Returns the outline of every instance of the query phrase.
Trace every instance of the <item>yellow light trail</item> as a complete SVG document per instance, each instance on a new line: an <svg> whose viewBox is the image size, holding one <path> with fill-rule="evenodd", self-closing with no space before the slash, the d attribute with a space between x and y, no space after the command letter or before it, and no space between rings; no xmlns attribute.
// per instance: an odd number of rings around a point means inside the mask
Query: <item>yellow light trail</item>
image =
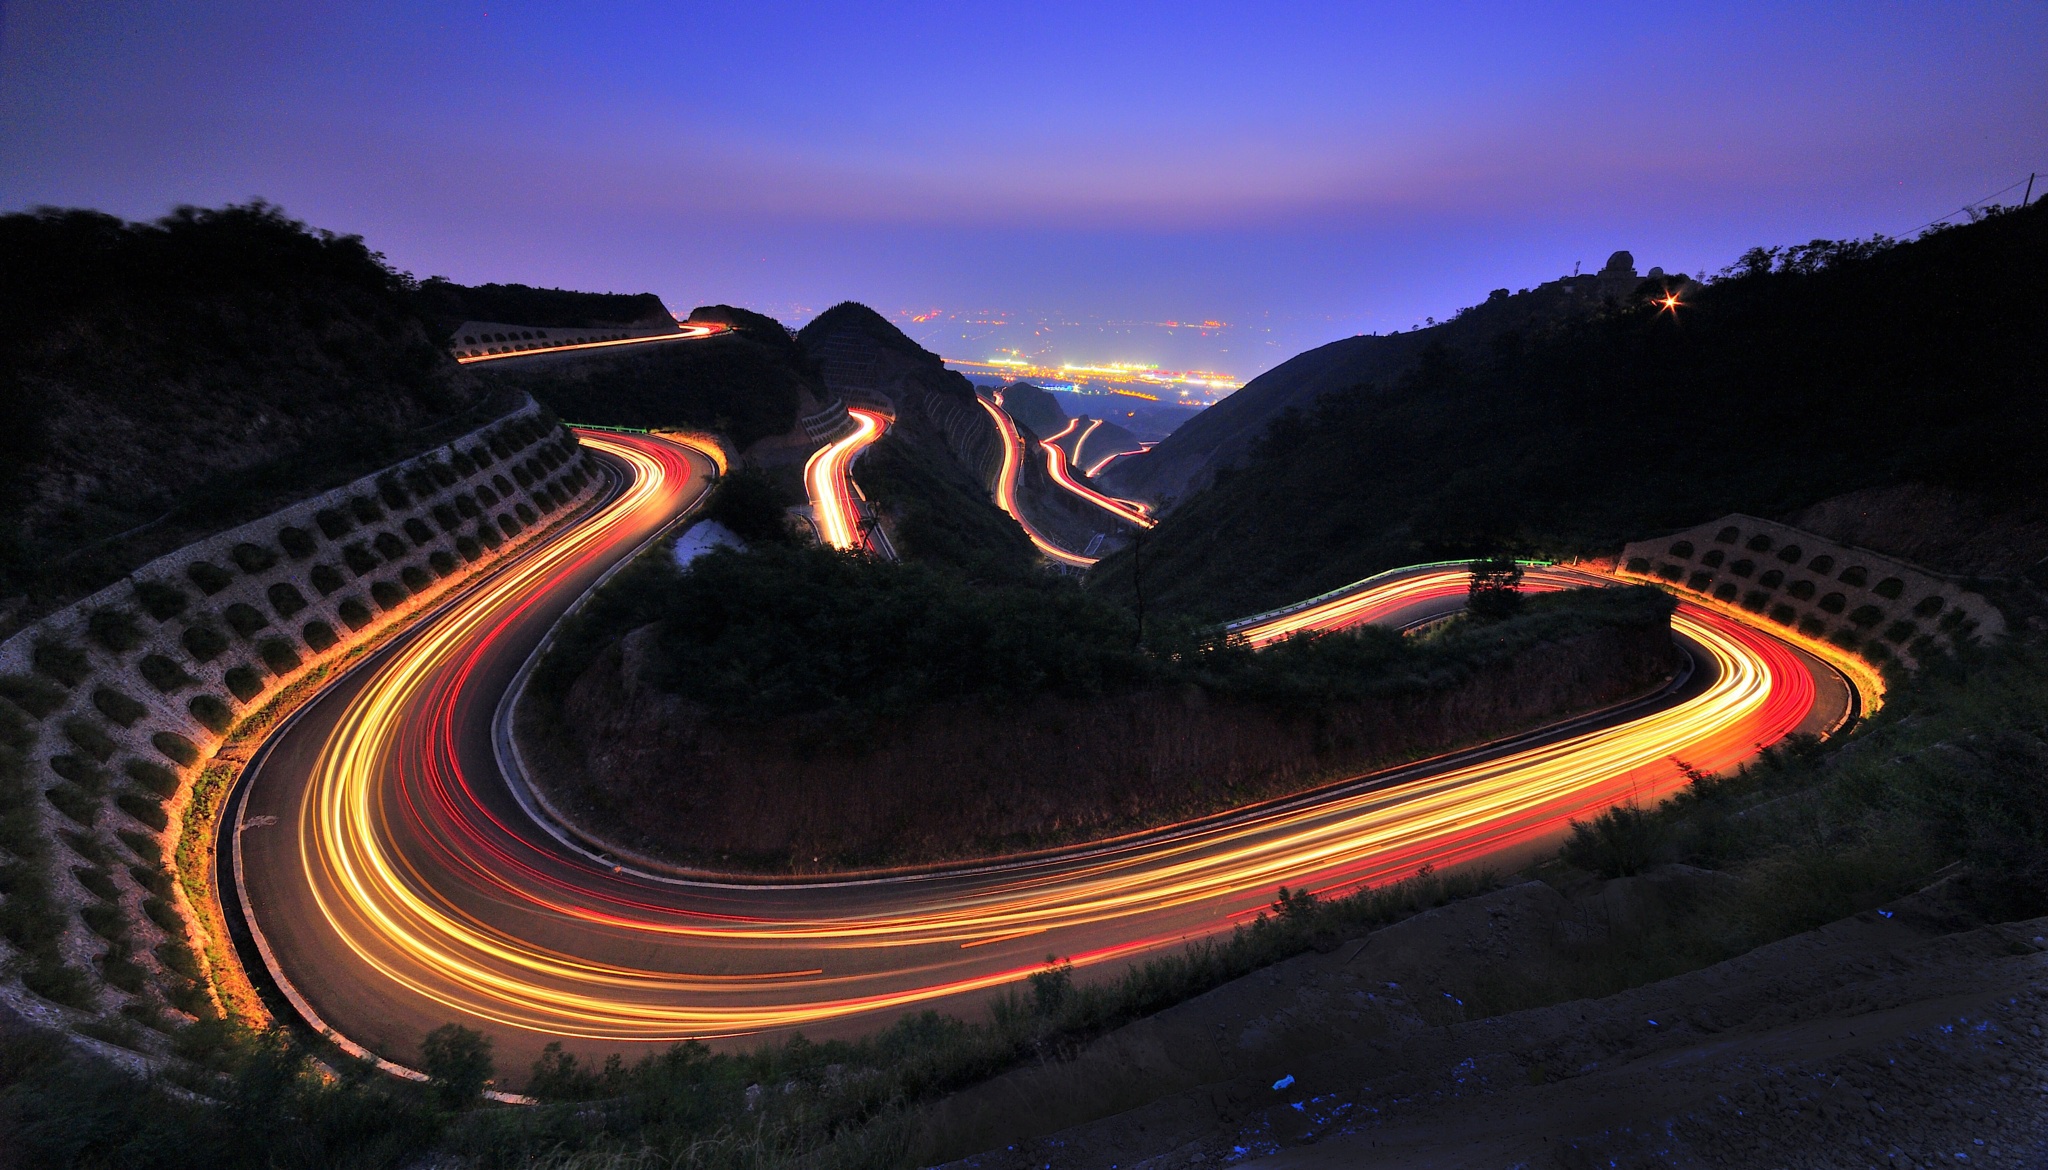
<svg viewBox="0 0 2048 1170"><path fill-rule="evenodd" d="M729 327L721 323L694 323L681 325L676 333L537 347L530 349L456 357L457 362L464 365L544 354L623 347L659 342L700 339L729 331Z"/></svg>
<svg viewBox="0 0 2048 1170"><path fill-rule="evenodd" d="M862 450L878 439L887 428L887 420L880 413L852 407L848 411L857 425L852 433L821 448L812 455L805 468L806 487L822 543L843 551L864 545L850 473L852 463Z"/></svg>
<svg viewBox="0 0 2048 1170"><path fill-rule="evenodd" d="M977 395L977 400L989 414L998 427L1003 447L1003 455L995 490L995 502L1000 509L1016 520L1034 546L1044 555L1060 563L1075 567L1086 567L1095 564L1098 559L1071 552L1050 541L1023 515L1016 498L1016 480L1022 465L1023 439L1014 422L1004 409L989 399Z"/></svg>
<svg viewBox="0 0 2048 1170"><path fill-rule="evenodd" d="M455 746L465 679L505 624L553 580L638 531L655 530L685 471L680 453L659 440L587 435L583 441L633 468L633 486L601 512L463 596L384 661L349 703L320 751L296 827L302 873L324 925L364 974L442 1011L538 1035L632 1042L747 1034L923 1005L1017 981L1051 948L1084 967L1118 961L1218 929L1265 903L1277 885L1323 891L1393 880L1424 864L1449 866L1550 837L1571 820L1628 797L1652 801L1686 783L1673 755L1709 772L1729 766L1793 728L1813 702L1812 678L1782 644L1717 614L1682 606L1673 625L1711 661L1715 680L1695 696L1627 722L1421 775L1397 786L1353 788L1058 854L944 875L787 887L667 881L566 859L529 826L502 822L473 798ZM1254 636L1370 620L1463 592L1468 574L1448 566L1384 582L1258 627ZM1557 570L1537 582L1546 588L1581 579Z"/></svg>
<svg viewBox="0 0 2048 1170"><path fill-rule="evenodd" d="M1149 514L1145 504L1108 496L1074 478L1070 471L1067 453L1059 444L1078 425L1078 419L1070 419L1066 427L1057 435L1040 442L1045 454L1048 474L1058 486L1088 503L1140 528L1153 528L1157 522ZM1098 419L1089 429L1101 423Z"/></svg>

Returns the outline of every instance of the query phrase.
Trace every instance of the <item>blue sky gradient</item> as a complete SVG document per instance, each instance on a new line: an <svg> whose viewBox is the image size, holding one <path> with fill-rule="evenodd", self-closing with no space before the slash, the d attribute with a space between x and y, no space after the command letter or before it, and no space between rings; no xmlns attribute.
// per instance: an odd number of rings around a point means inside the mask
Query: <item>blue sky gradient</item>
<svg viewBox="0 0 2048 1170"><path fill-rule="evenodd" d="M1251 374L1320 341L1438 318L1500 286L1525 287L1629 247L1643 268L1718 269L1748 245L1909 230L2048 165L2048 6L2033 3L1656 6L1282 4L680 5L7 3L0 13L0 208L81 204L146 218L176 205L267 197L312 224L362 235L414 274L661 293L675 307L726 300L797 322L842 298L894 313L998 314L1037 323L1039 354L1071 360L1143 360ZM1203 336L1142 323L1204 318L1230 323ZM921 336L943 351L972 343L947 335L939 322Z"/></svg>

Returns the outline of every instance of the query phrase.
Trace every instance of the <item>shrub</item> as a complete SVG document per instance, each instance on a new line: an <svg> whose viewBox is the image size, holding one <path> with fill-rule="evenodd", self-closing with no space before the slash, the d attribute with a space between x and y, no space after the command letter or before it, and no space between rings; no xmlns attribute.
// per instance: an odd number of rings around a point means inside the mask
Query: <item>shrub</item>
<svg viewBox="0 0 2048 1170"><path fill-rule="evenodd" d="M104 901L115 902L120 898L118 888L105 870L96 866L73 867L72 873L82 887L90 893Z"/></svg>
<svg viewBox="0 0 2048 1170"><path fill-rule="evenodd" d="M498 501L499 495L489 487L480 485L476 490L475 497L481 508L487 508L494 507Z"/></svg>
<svg viewBox="0 0 2048 1170"><path fill-rule="evenodd" d="M373 615L360 599L351 598L342 602L337 609L338 617L353 630L360 630L371 623Z"/></svg>
<svg viewBox="0 0 2048 1170"><path fill-rule="evenodd" d="M434 505L432 513L435 522L443 532L452 532L461 527L462 521L456 509L447 503Z"/></svg>
<svg viewBox="0 0 2048 1170"><path fill-rule="evenodd" d="M145 914L162 929L174 938L183 937L186 931L186 924L174 905L166 899L153 897L143 900L142 907Z"/></svg>
<svg viewBox="0 0 2048 1170"><path fill-rule="evenodd" d="M79 911L80 918L91 932L105 939L112 940L126 939L127 934L126 925L119 907L104 901L85 905Z"/></svg>
<svg viewBox="0 0 2048 1170"><path fill-rule="evenodd" d="M1940 613L1946 604L1945 599L1938 595L1929 595L1914 606L1912 611L1915 616L1922 618L1931 618Z"/></svg>
<svg viewBox="0 0 2048 1170"><path fill-rule="evenodd" d="M404 533L413 543L415 547L423 547L433 542L436 536L432 528L418 517L409 517L403 524Z"/></svg>
<svg viewBox="0 0 2048 1170"><path fill-rule="evenodd" d="M270 624L268 619L258 610L251 605L239 602L229 605L223 612L223 616L231 628L238 634L245 638L250 638Z"/></svg>
<svg viewBox="0 0 2048 1170"><path fill-rule="evenodd" d="M1858 607L1849 613L1848 619L1853 625L1867 629L1880 623L1885 617L1884 611L1875 605L1866 604Z"/></svg>
<svg viewBox="0 0 2048 1170"><path fill-rule="evenodd" d="M1864 643L1858 651L1865 659L1875 665L1882 665L1892 660L1894 656L1892 651L1880 641L1873 639Z"/></svg>
<svg viewBox="0 0 2048 1170"><path fill-rule="evenodd" d="M129 867L129 872L140 887L159 897L168 897L172 884L170 876L158 863L133 865ZM147 840L146 836L139 834L134 834Z"/></svg>
<svg viewBox="0 0 2048 1170"><path fill-rule="evenodd" d="M1717 568L1724 563L1725 555L1721 550L1710 550L1701 557L1702 565L1709 568Z"/></svg>
<svg viewBox="0 0 2048 1170"><path fill-rule="evenodd" d="M140 759L130 759L124 763L123 770L132 781L166 798L174 794L179 786L179 779L176 773L160 764ZM144 855L138 850L138 856Z"/></svg>
<svg viewBox="0 0 2048 1170"><path fill-rule="evenodd" d="M1774 543L1768 535L1759 533L1746 542L1745 547L1751 551L1758 552L1765 552L1770 551Z"/></svg>
<svg viewBox="0 0 2048 1170"><path fill-rule="evenodd" d="M1743 597L1742 604L1744 608L1757 613L1762 613L1769 603L1770 599L1768 594L1761 590L1751 590Z"/></svg>
<svg viewBox="0 0 2048 1170"><path fill-rule="evenodd" d="M182 767L188 767L198 761L198 749L185 737L174 732L160 731L151 736L152 746L167 759Z"/></svg>
<svg viewBox="0 0 2048 1170"><path fill-rule="evenodd" d="M194 719L213 733L225 735L233 721L232 712L227 703L214 695L203 693L188 701L187 708Z"/></svg>
<svg viewBox="0 0 2048 1170"><path fill-rule="evenodd" d="M323 621L314 621L307 624L302 631L302 635L307 645L316 653L323 653L338 643L339 638L332 626Z"/></svg>
<svg viewBox="0 0 2048 1170"><path fill-rule="evenodd" d="M499 518L498 522L499 526L507 538L516 538L523 529L522 522L512 514L508 513Z"/></svg>
<svg viewBox="0 0 2048 1170"><path fill-rule="evenodd" d="M147 708L141 703L113 688L103 686L95 688L92 697L93 705L111 721L122 727L131 727L147 713Z"/></svg>
<svg viewBox="0 0 2048 1170"><path fill-rule="evenodd" d="M359 577L366 575L381 564L381 559L369 551L364 542L353 542L344 548L344 560L350 571Z"/></svg>
<svg viewBox="0 0 2048 1170"><path fill-rule="evenodd" d="M1844 649L1853 650L1860 644L1860 639L1852 628L1842 627L1830 634L1828 640L1832 643Z"/></svg>
<svg viewBox="0 0 2048 1170"><path fill-rule="evenodd" d="M1829 573L1833 570L1835 562L1832 556L1824 554L1813 558L1808 565L1808 569L1817 574L1824 575Z"/></svg>
<svg viewBox="0 0 2048 1170"><path fill-rule="evenodd" d="M328 596L341 589L345 585L345 580L339 570L328 564L314 565L310 573L310 583L323 596Z"/></svg>
<svg viewBox="0 0 2048 1170"><path fill-rule="evenodd" d="M494 435L487 440L490 453L499 459L509 459L515 450L502 436Z"/></svg>
<svg viewBox="0 0 2048 1170"><path fill-rule="evenodd" d="M500 498L509 498L513 493L513 484L506 479L504 475L495 475L492 481L492 486Z"/></svg>
<svg viewBox="0 0 2048 1170"><path fill-rule="evenodd" d="M1728 571L1733 575L1745 578L1751 577L1755 570L1755 563L1747 559L1738 559L1729 566Z"/></svg>
<svg viewBox="0 0 2048 1170"><path fill-rule="evenodd" d="M1880 581L1873 589L1876 594L1889 600L1896 600L1903 594L1904 583L1901 579L1894 577L1889 577Z"/></svg>
<svg viewBox="0 0 2048 1170"><path fill-rule="evenodd" d="M1791 564L1796 564L1803 558L1803 550L1797 545L1786 545L1779 549L1776 555L1781 560Z"/></svg>
<svg viewBox="0 0 2048 1170"><path fill-rule="evenodd" d="M498 528L488 517L487 518L479 522L476 532L476 538L493 551L497 550L502 544L504 539Z"/></svg>
<svg viewBox="0 0 2048 1170"><path fill-rule="evenodd" d="M382 610L389 611L398 607L406 598L407 594L401 586L393 582L380 580L372 584L370 591L373 602Z"/></svg>
<svg viewBox="0 0 2048 1170"><path fill-rule="evenodd" d="M107 775L89 759L71 754L60 754L49 759L50 769L60 777L71 782L89 794L97 795L107 787Z"/></svg>
<svg viewBox="0 0 2048 1170"><path fill-rule="evenodd" d="M160 622L168 620L183 611L188 603L187 595L175 586L155 579L136 582L135 590L138 603L149 616Z"/></svg>
<svg viewBox="0 0 2048 1170"><path fill-rule="evenodd" d="M131 993L140 993L146 986L147 970L130 959L132 951L124 942L111 947L98 961L103 980L117 989ZM139 1039L140 1033L134 1024L124 1021L102 1026L97 1038L140 1051L146 1051L146 1047ZM124 1013L135 1005L123 1006Z"/></svg>
<svg viewBox="0 0 2048 1170"><path fill-rule="evenodd" d="M89 635L109 651L119 654L131 649L141 641L141 631L133 616L125 611L113 609L102 609L93 612L88 619L87 626Z"/></svg>
<svg viewBox="0 0 2048 1170"><path fill-rule="evenodd" d="M1714 590L1714 598L1724 602L1733 602L1739 594L1739 587L1732 582L1724 582Z"/></svg>
<svg viewBox="0 0 2048 1170"><path fill-rule="evenodd" d="M1684 567L1673 563L1663 563L1658 566L1656 573L1659 578L1674 582L1678 581L1684 577L1685 573Z"/></svg>
<svg viewBox="0 0 2048 1170"><path fill-rule="evenodd" d="M1864 586L1868 580L1868 570L1864 567L1859 565L1849 567L1842 572L1838 579L1848 585L1859 587Z"/></svg>
<svg viewBox="0 0 2048 1170"><path fill-rule="evenodd" d="M95 822L100 807L98 802L77 785L66 782L48 788L45 794L50 803L69 819L83 827L90 828Z"/></svg>
<svg viewBox="0 0 2048 1170"><path fill-rule="evenodd" d="M161 847L153 837L130 830L116 829L116 836L139 858L146 864L156 866L161 864Z"/></svg>
<svg viewBox="0 0 2048 1170"><path fill-rule="evenodd" d="M1634 557L1627 561L1626 568L1628 572L1639 575L1649 575L1651 568L1651 562L1645 557Z"/></svg>
<svg viewBox="0 0 2048 1170"><path fill-rule="evenodd" d="M1739 529L1734 526L1726 526L1717 533L1715 540L1720 543L1735 543L1739 538Z"/></svg>
<svg viewBox="0 0 2048 1170"><path fill-rule="evenodd" d="M1679 541L1670 546L1669 555L1682 559L1690 559L1694 554L1695 549L1690 541Z"/></svg>
<svg viewBox="0 0 2048 1170"><path fill-rule="evenodd" d="M232 582L232 575L228 570L204 561L195 561L187 566L186 574L203 593L210 595L219 593Z"/></svg>
<svg viewBox="0 0 2048 1170"><path fill-rule="evenodd" d="M299 668L301 660L292 642L282 637L270 637L262 640L258 647L259 655L266 666L275 674L282 675Z"/></svg>
<svg viewBox="0 0 2048 1170"><path fill-rule="evenodd" d="M151 654L143 657L138 664L138 672L152 688L163 694L171 694L197 681L180 664L166 655Z"/></svg>
<svg viewBox="0 0 2048 1170"><path fill-rule="evenodd" d="M1794 623L1796 615L1794 608L1787 604L1780 603L1772 607L1769 612L1770 619L1778 624L1790 626Z"/></svg>
<svg viewBox="0 0 2048 1170"><path fill-rule="evenodd" d="M181 643L195 661L203 663L211 661L227 649L230 643L225 635L212 627L194 625L187 628L181 635Z"/></svg>
<svg viewBox="0 0 2048 1170"><path fill-rule="evenodd" d="M1695 571L1690 576L1687 583L1691 590L1704 593L1709 589L1714 579L1711 573L1704 571Z"/></svg>
<svg viewBox="0 0 2048 1170"><path fill-rule="evenodd" d="M479 516L482 510L473 496L468 493L462 493L453 498L454 509L459 516L465 519L473 519Z"/></svg>
<svg viewBox="0 0 2048 1170"><path fill-rule="evenodd" d="M1826 623L1819 618L1810 615L1800 618L1798 624L1799 632L1808 637L1818 639L1825 633Z"/></svg>
<svg viewBox="0 0 2048 1170"><path fill-rule="evenodd" d="M1829 614L1841 614L1846 608L1846 598L1844 594L1838 593L1827 593L1817 603L1818 608Z"/></svg>
<svg viewBox="0 0 2048 1170"><path fill-rule="evenodd" d="M354 523L343 510L336 508L326 508L316 513L315 519L323 534L330 540L341 538L354 528Z"/></svg>
<svg viewBox="0 0 2048 1170"><path fill-rule="evenodd" d="M470 449L467 453L469 458L479 470L488 468L494 463L494 457L487 442L481 442L476 446Z"/></svg>
<svg viewBox="0 0 2048 1170"><path fill-rule="evenodd" d="M350 499L349 504L350 512L356 521L363 524L375 523L383 519L384 513L374 498L367 496L355 496Z"/></svg>
<svg viewBox="0 0 2048 1170"><path fill-rule="evenodd" d="M295 586L286 582L280 582L270 586L267 591L267 598L274 611L282 618L288 618L306 608L308 602Z"/></svg>
<svg viewBox="0 0 2048 1170"><path fill-rule="evenodd" d="M1789 596L1801 601L1810 600L1816 594L1816 585L1810 580L1799 580L1793 582L1786 590Z"/></svg>
<svg viewBox="0 0 2048 1170"><path fill-rule="evenodd" d="M429 570L437 577L444 578L454 573L457 567L457 563L454 557L445 550L434 550L427 559Z"/></svg>
<svg viewBox="0 0 2048 1170"><path fill-rule="evenodd" d="M1884 632L1885 639L1896 644L1904 644L1911 641L1917 632L1917 624L1910 620L1899 620L1891 623Z"/></svg>
<svg viewBox="0 0 2048 1170"><path fill-rule="evenodd" d="M451 486L457 482L460 477L451 467L437 459L430 459L424 464L424 469L431 478L435 486L441 487Z"/></svg>
<svg viewBox="0 0 2048 1170"><path fill-rule="evenodd" d="M67 687L73 687L84 681L91 674L91 667L87 654L76 648L59 642L48 641L37 644L32 655L32 664L34 669Z"/></svg>
<svg viewBox="0 0 2048 1170"><path fill-rule="evenodd" d="M378 554L387 561L398 560L407 555L410 550L404 541L393 533L386 531L377 534L373 543Z"/></svg>
<svg viewBox="0 0 2048 1170"><path fill-rule="evenodd" d="M469 454L451 445L449 449L449 463L456 478L466 478L474 473L477 468L475 461Z"/></svg>
<svg viewBox="0 0 2048 1170"><path fill-rule="evenodd" d="M240 665L227 670L223 677L223 682L236 699L245 703L253 699L261 693L264 686L261 674L252 667L245 665Z"/></svg>
<svg viewBox="0 0 2048 1170"><path fill-rule="evenodd" d="M379 496L384 506L393 511L398 511L407 507L412 502L395 474L388 473L378 478L377 487Z"/></svg>
<svg viewBox="0 0 2048 1170"><path fill-rule="evenodd" d="M61 956L55 951L38 952L30 965L23 970L20 980L27 989L43 998L81 1010L90 1010L94 1005L94 996L89 978L84 972L63 962Z"/></svg>
<svg viewBox="0 0 2048 1170"><path fill-rule="evenodd" d="M424 498L433 495L437 487L430 473L423 468L416 466L406 470L402 478L406 489L416 498Z"/></svg>
<svg viewBox="0 0 2048 1170"><path fill-rule="evenodd" d="M230 550L230 557L245 573L258 574L266 571L275 566L279 558L275 551L266 547L249 542L239 542Z"/></svg>
<svg viewBox="0 0 2048 1170"><path fill-rule="evenodd" d="M551 512L559 505L553 489L545 485L532 493L531 500L542 515ZM1682 576L1683 570L1679 570Z"/></svg>
<svg viewBox="0 0 2048 1170"><path fill-rule="evenodd" d="M63 721L61 729L68 740L103 764L112 756L118 745L95 721L83 715L75 715Z"/></svg>
<svg viewBox="0 0 2048 1170"><path fill-rule="evenodd" d="M474 562L482 556L482 549L479 543L473 536L464 535L457 538L455 542L456 551L465 561Z"/></svg>
<svg viewBox="0 0 2048 1170"><path fill-rule="evenodd" d="M167 828L169 819L160 802L141 792L133 790L126 790L116 795L116 803L120 810L139 822L158 832L162 832Z"/></svg>
<svg viewBox="0 0 2048 1170"><path fill-rule="evenodd" d="M34 720L11 703L0 702L0 746L18 753L27 751L38 738ZM11 773L13 765L13 759L0 751L0 774ZM4 807L5 800L4 789L0 789L0 807Z"/></svg>
<svg viewBox="0 0 2048 1170"><path fill-rule="evenodd" d="M1668 844L1668 828L1661 819L1633 804L1613 806L1588 822L1572 821L1570 836L1561 852L1565 860L1575 867L1610 878L1634 876L1663 860Z"/></svg>
<svg viewBox="0 0 2048 1170"><path fill-rule="evenodd" d="M52 682L38 677L22 675L0 675L0 695L37 719L45 718L63 706L66 699L64 691Z"/></svg>
<svg viewBox="0 0 2048 1170"><path fill-rule="evenodd" d="M530 526L536 522L537 515L530 505L524 502L515 504L514 510L523 525Z"/></svg>
<svg viewBox="0 0 2048 1170"><path fill-rule="evenodd" d="M492 1041L480 1033L451 1023L435 1029L423 1039L421 1049L421 1069L428 1074L433 1091L443 1106L449 1108L461 1108L479 1101L493 1074Z"/></svg>
<svg viewBox="0 0 2048 1170"><path fill-rule="evenodd" d="M287 526L279 530L278 543L293 560L305 560L317 552L318 539L307 530L293 526Z"/></svg>
<svg viewBox="0 0 2048 1170"><path fill-rule="evenodd" d="M1763 588L1774 589L1784 581L1784 575L1782 571L1775 569L1769 569L1758 578L1758 585Z"/></svg>
<svg viewBox="0 0 2048 1170"><path fill-rule="evenodd" d="M514 466L511 470L513 478L519 487L524 488L532 487L533 481L533 476L525 463Z"/></svg>

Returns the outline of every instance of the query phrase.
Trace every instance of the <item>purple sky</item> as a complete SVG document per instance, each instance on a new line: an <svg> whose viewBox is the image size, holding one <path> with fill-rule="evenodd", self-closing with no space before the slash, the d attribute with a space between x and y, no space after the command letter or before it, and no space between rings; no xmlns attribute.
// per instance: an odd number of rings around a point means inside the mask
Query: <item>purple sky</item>
<svg viewBox="0 0 2048 1170"><path fill-rule="evenodd" d="M359 234L414 274L661 293L676 309L716 300L748 305L795 323L842 298L894 313L1002 314L1018 323L1006 343L1064 360L1141 360L1251 374L1332 337L1398 328L1631 248L1641 268L1718 269L1748 245L1909 230L2048 165L2048 4L1530 5L963 3L882 6L753 3L688 5L12 3L0 7L0 208L88 204L133 217L261 195L316 225ZM979 357L1003 338L938 322L911 330L950 357ZM1145 322L1225 320L1206 336Z"/></svg>

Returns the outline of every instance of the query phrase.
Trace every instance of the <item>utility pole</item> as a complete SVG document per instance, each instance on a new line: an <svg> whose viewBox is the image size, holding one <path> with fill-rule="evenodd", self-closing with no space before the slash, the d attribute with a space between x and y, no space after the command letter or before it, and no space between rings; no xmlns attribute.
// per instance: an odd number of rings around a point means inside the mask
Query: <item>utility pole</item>
<svg viewBox="0 0 2048 1170"><path fill-rule="evenodd" d="M2025 194L2023 195L2022 208L2027 206L2031 197L2031 191L2038 173L2030 173Z"/></svg>

